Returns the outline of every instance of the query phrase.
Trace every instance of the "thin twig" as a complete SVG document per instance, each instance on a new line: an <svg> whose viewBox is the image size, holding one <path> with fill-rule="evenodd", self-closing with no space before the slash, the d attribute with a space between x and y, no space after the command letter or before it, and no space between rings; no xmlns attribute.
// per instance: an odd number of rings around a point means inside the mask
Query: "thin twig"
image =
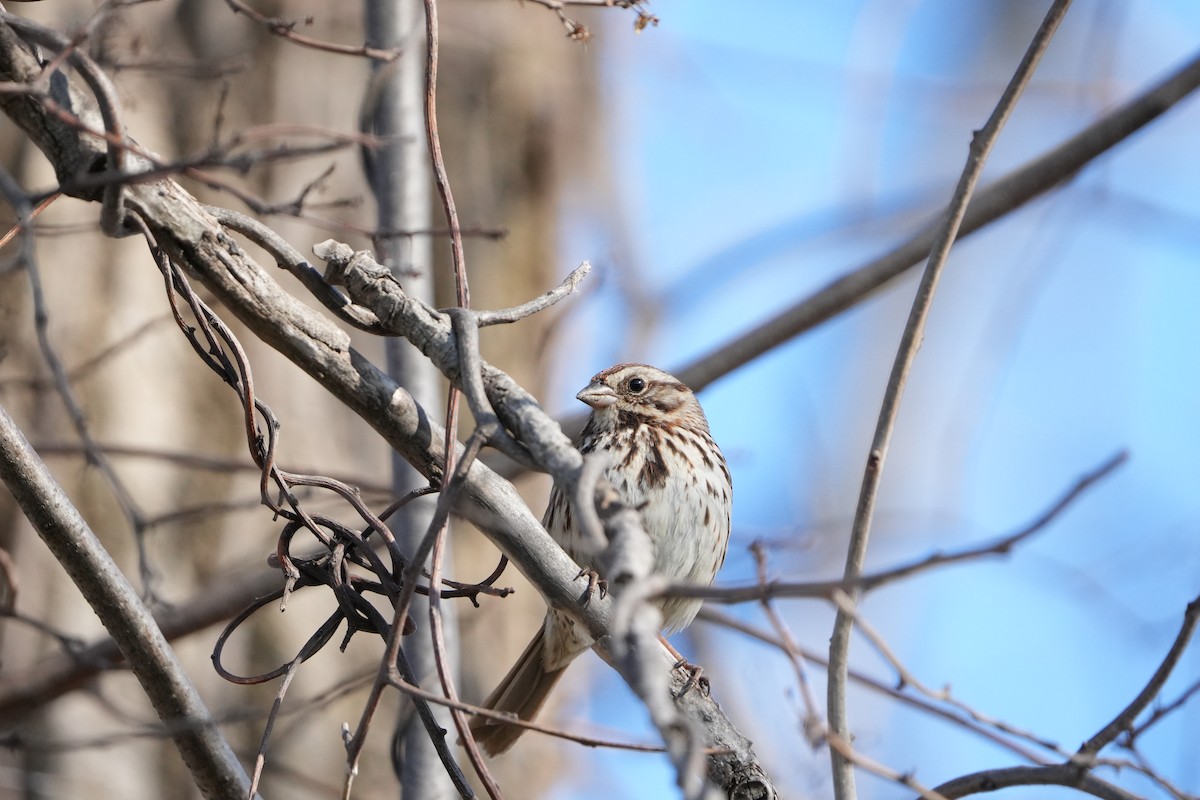
<svg viewBox="0 0 1200 800"><path fill-rule="evenodd" d="M342 800L349 800L354 779L357 775L359 759L366 742L367 733L382 698L383 689L389 685L414 687L415 691L406 692L412 699L440 759L445 767L454 787L463 798L474 798L474 793L448 747L443 731L430 708L430 703L448 704L446 697L416 689L415 677L400 645L404 630L403 620L407 618L407 604L403 607L397 606L393 621L387 636L385 652L362 712L357 728L353 734L344 725L343 737L347 752L347 771L342 790Z"/></svg>
<svg viewBox="0 0 1200 800"><path fill-rule="evenodd" d="M258 12L241 0L225 0L235 14L242 14L271 33L301 46L326 52L343 55L360 56L383 61L392 61L400 55L399 50L383 50L366 46L348 46L320 40L297 33L294 29L301 21L290 21L275 17L269 17Z"/></svg>
<svg viewBox="0 0 1200 800"><path fill-rule="evenodd" d="M1048 508L1021 529L992 541L946 553L939 552L889 569L863 574L854 579L844 578L836 580L791 582L774 580L759 581L741 586L709 587L692 584L673 584L664 591L664 596L691 597L719 603L740 603L775 598L831 598L836 591L868 591L931 569L975 560L989 556L1004 556L1039 532L1043 531L1077 501L1089 489L1108 476L1128 460L1128 451L1119 451L1097 467L1082 476Z"/></svg>
<svg viewBox="0 0 1200 800"><path fill-rule="evenodd" d="M426 76L425 99L426 132L434 178L449 227L455 282L456 300L459 307L470 308L470 293L466 273L465 255L457 211L444 160L438 129L436 91L438 70L439 38L437 0L424 0L426 24Z"/></svg>
<svg viewBox="0 0 1200 800"><path fill-rule="evenodd" d="M434 180L441 198L450 234L456 302L461 309L470 307L470 292L459 220L442 152L437 120L437 85L439 50L438 8L436 0L424 0L426 31L426 56L424 110L426 134ZM492 434L501 433L499 423L492 414L488 431L479 426L465 451L461 467L455 463L460 400L458 387L451 385L447 397L445 437L444 442L445 463L442 491L426 542L432 540L431 582L435 583L440 573L440 559L449 528L449 511L481 443ZM448 699L456 699L457 691L446 659L440 599L431 592L429 613L434 658L444 693ZM452 709L451 716L474 769L493 800L502 798L499 786L486 764L469 728L467 717L460 711ZM477 348L464 347L461 339L458 343L460 360L464 365L472 359L478 360ZM463 369L464 376L478 374L482 367L472 364L469 372ZM425 559L419 552L413 560L423 564Z"/></svg>
<svg viewBox="0 0 1200 800"><path fill-rule="evenodd" d="M85 411L72 386L67 369L50 339L49 330L49 313L31 235L22 235L19 258L28 276L33 301L36 336L43 358L52 373L54 386L65 407L72 425L80 439L89 464L95 466L108 484L117 502L133 531L143 589L148 597L153 597L155 575L145 548L146 523L144 514L134 497L103 450L93 438ZM6 171L0 169L0 190L22 222L31 219L33 209L26 195Z"/></svg>
<svg viewBox="0 0 1200 800"><path fill-rule="evenodd" d="M410 558L401 575L401 588L396 604L385 655L381 662L380 672L354 734L347 737L347 774L343 789L343 797L348 797L369 728L381 696L382 689L388 682L407 679L402 673L398 679L394 673L401 668L403 655L400 645L403 626L423 568L437 540L443 531L450 512L463 485L461 476L465 476L483 442L482 437L473 436L461 461L457 464L453 475L443 475L443 485L428 529L417 550ZM443 759L459 792L470 792L469 787L459 781L455 773L458 769L451 756ZM435 747L444 748L444 735L436 735L431 728Z"/></svg>
<svg viewBox="0 0 1200 800"><path fill-rule="evenodd" d="M1123 746L1132 747L1141 735L1164 718L1183 707L1190 699L1200 693L1200 678L1185 689L1173 700L1156 707L1145 722L1133 727L1128 732L1128 741L1122 741Z"/></svg>
<svg viewBox="0 0 1200 800"><path fill-rule="evenodd" d="M634 24L634 29L639 32L652 25L656 27L659 23L659 18L643 10L647 0L528 0L554 12L564 26L570 39L583 43L590 40L590 31L585 25L566 15L565 8L569 6L633 9L637 14Z"/></svg>
<svg viewBox="0 0 1200 800"><path fill-rule="evenodd" d="M901 687L910 686L920 694L957 709L975 721L992 727L1003 733L1024 739L1053 752L1063 753L1056 743L1029 731L1023 730L993 717L988 716L953 697L949 689L937 690L927 686L908 669L894 652L883 637L865 618L858 610L845 592L838 590L833 592L830 598L837 608L852 617L855 626L877 652L896 672Z"/></svg>
<svg viewBox="0 0 1200 800"><path fill-rule="evenodd" d="M759 603L783 645L783 649L793 666L805 711L802 723L804 735L810 746L815 747L819 745L824 735L826 726L821 716L809 677L805 659L797 645L787 625L768 598L764 597ZM750 548L755 559L760 583L765 583L767 578L767 562L765 549L760 542L754 542Z"/></svg>
<svg viewBox="0 0 1200 800"><path fill-rule="evenodd" d="M988 121L973 137L967 162L948 207L940 233L935 239L902 336L888 382L868 457L850 535L844 577L850 580L857 579L863 571L878 490L904 389L919 346L937 285L974 189L993 144L1024 90L1070 4L1070 0L1055 0ZM827 713L832 734L848 742L851 734L846 704L851 617L839 610L834 623L830 641L830 665L827 692ZM830 748L834 793L836 800L853 800L856 796L853 765L837 748Z"/></svg>
<svg viewBox="0 0 1200 800"><path fill-rule="evenodd" d="M344 321L364 331L377 334L382 332L377 317L366 309L353 305L349 299L326 280L295 248L272 229L252 217L219 207L208 206L204 209L214 216L223 226L242 234L266 250L275 260L277 265L293 275L328 309Z"/></svg>
<svg viewBox="0 0 1200 800"><path fill-rule="evenodd" d="M465 452L462 470L456 469L452 442L446 442L446 469L449 474L466 476L470 458L479 450L471 445L476 441L495 440L498 435L507 438L483 391L481 376L482 364L478 346L478 329L466 308L455 308L450 315L455 329L463 383L468 387L468 399L477 427ZM453 722L472 765L492 800L502 800L503 794L497 781L491 772L469 726L467 717L460 710L451 709ZM431 593L429 611L436 666L445 696L452 701L458 698L453 676L447 664L442 626L442 613L438 593ZM440 575L441 558L446 538L446 524L443 520L434 543L430 569L431 584L436 585ZM459 392L452 387L449 399L447 433L448 438L457 420Z"/></svg>
<svg viewBox="0 0 1200 800"><path fill-rule="evenodd" d="M925 786L910 773L900 772L873 759L854 748L851 743L827 730L827 736L831 753L835 753L848 763L859 767L880 777L906 787L917 792L925 800L949 800L937 790Z"/></svg>
<svg viewBox="0 0 1200 800"><path fill-rule="evenodd" d="M265 763L270 737L276 720L282 707L285 695L304 658L299 655L289 663L285 676L278 688L264 727L251 778L249 797L252 798L257 791Z"/></svg>
<svg viewBox="0 0 1200 800"><path fill-rule="evenodd" d="M478 327L484 327L497 324L506 324L516 322L548 308L568 296L576 292L579 285L591 270L590 262L584 261L569 274L559 285L540 296L518 306L506 309L475 312Z"/></svg>
<svg viewBox="0 0 1200 800"><path fill-rule="evenodd" d="M1035 764L1050 764L1047 758L1007 738L975 718L984 716L976 712L971 713L969 718L964 718L954 712L924 698L907 693L893 685L884 682L862 672L851 669L848 675L852 681L929 715L965 729L989 742L1007 750L1021 758ZM705 607L700 612L697 618L738 632L779 649L790 657L794 654L822 668L828 668L827 656L794 643L789 643L766 631L745 622L717 609ZM1035 744L1047 748L1057 755L1068 757L1069 753L1059 748L1052 748L1042 740L1034 740Z"/></svg>
<svg viewBox="0 0 1200 800"><path fill-rule="evenodd" d="M126 137L117 91L107 76L96 63L77 47L77 43L90 33L92 28L100 24L104 14L98 12L75 41L30 20L12 15L0 10L0 19L32 41L55 50L76 69L93 94L103 122L107 156L107 170L122 176L127 172L127 151L130 146ZM117 237L130 233L124 229L124 199L122 182L114 182L104 188L102 200L101 227L109 236ZM58 105L47 97L42 100L48 107Z"/></svg>
<svg viewBox="0 0 1200 800"><path fill-rule="evenodd" d="M1112 741L1121 733L1132 730L1137 717L1159 693L1176 666L1188 644L1200 618L1200 596L1187 606L1179 633L1168 652L1146 685L1133 700L1112 720L1080 747L1076 760L1085 763L1094 758L1095 754Z"/></svg>
<svg viewBox="0 0 1200 800"><path fill-rule="evenodd" d="M479 348L479 335L478 312L459 307L445 310L452 323L459 359L459 375L461 385L478 428L488 444L498 449L518 462L533 464L532 458L526 449L504 429L487 396L482 377L483 366Z"/></svg>

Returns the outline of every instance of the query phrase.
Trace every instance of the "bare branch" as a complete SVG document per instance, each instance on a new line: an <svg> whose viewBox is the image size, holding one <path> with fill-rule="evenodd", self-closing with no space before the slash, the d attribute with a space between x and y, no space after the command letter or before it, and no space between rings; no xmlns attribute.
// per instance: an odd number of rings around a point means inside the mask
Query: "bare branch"
<svg viewBox="0 0 1200 800"><path fill-rule="evenodd" d="M348 324L370 333L380 333L379 321L370 312L351 304L349 300L323 277L297 250L271 229L257 220L234 211L206 205L205 210L216 218L223 226L247 237L266 250L275 260L277 265L293 275L327 308Z"/></svg>
<svg viewBox="0 0 1200 800"><path fill-rule="evenodd" d="M77 49L76 43L56 32L29 20L0 11L0 19L29 40L55 50L75 68L93 93L101 117L106 145L107 169L122 176L130 165L127 156L128 146L116 91L108 77L91 59ZM128 235L129 231L124 229L123 184L113 183L103 189L101 227L110 236ZM48 109L58 105L51 96L42 98ZM102 15L96 15L92 21L93 25L98 23Z"/></svg>
<svg viewBox="0 0 1200 800"><path fill-rule="evenodd" d="M566 30L568 38L583 43L590 41L591 33L587 26L566 15L565 8L570 6L583 7L633 9L637 14L634 24L635 31L639 32L650 26L657 26L660 21L657 17L645 11L646 0L529 0L552 11L556 14Z"/></svg>
<svg viewBox="0 0 1200 800"><path fill-rule="evenodd" d="M44 360L51 371L55 388L63 402L73 426L82 443L88 462L95 466L108 484L114 497L133 530L144 590L153 596L153 574L145 550L146 518L133 496L102 449L95 443L83 408L72 386L65 366L49 336L49 312L30 236L24 235L22 241L20 260L29 278L33 301L37 340ZM33 210L28 199L5 170L0 170L0 191L23 220L31 219Z"/></svg>
<svg viewBox="0 0 1200 800"><path fill-rule="evenodd" d="M961 239L1076 177L1086 166L1176 106L1200 86L1200 53L1158 83L1102 116L1073 137L974 193L957 234ZM820 325L868 297L928 257L934 245L940 224L934 221L889 252L857 268L741 335L672 372L697 391L795 336Z"/></svg>
<svg viewBox="0 0 1200 800"><path fill-rule="evenodd" d="M783 650L791 661L805 709L802 727L805 737L811 746L816 747L826 734L826 727L814 695L805 660L789 628L768 597L763 597L760 602L762 608L780 641ZM758 541L750 546L757 564L759 583L765 583L767 579L767 564L765 548Z"/></svg>
<svg viewBox="0 0 1200 800"><path fill-rule="evenodd" d="M980 793L996 791L1016 786L1058 785L1075 789L1103 800L1142 800L1136 796L1071 764L1040 767L1026 766L981 771L952 780L937 787L938 794L951 799Z"/></svg>
<svg viewBox="0 0 1200 800"><path fill-rule="evenodd" d="M671 585L664 590L663 595L700 598L721 603L736 603L777 598L831 598L836 592L859 590L865 592L934 568L975 560L989 556L1004 556L1055 521L1089 489L1108 476L1128 460L1127 451L1121 451L1081 477L1058 499L1035 519L1017 531L992 541L946 553L939 552L897 567L861 575L856 578L822 581L793 582L765 580L739 587L710 587L682 584Z"/></svg>
<svg viewBox="0 0 1200 800"><path fill-rule="evenodd" d="M977 719L979 712L970 712L970 718L966 718L929 700L913 695L862 672L851 669L849 674L852 681L904 704L964 729L1032 763L1039 764L1050 763L1045 757L1005 737ZM827 657L813 650L788 642L764 630L748 624L722 611L706 607L697 615L699 619L734 630L779 649L790 657L796 655L822 668L827 668L828 662ZM1050 748L1057 754L1065 756L1070 754L1056 748ZM1013 733L1008 728L996 725L1003 733ZM1037 739L1036 744L1049 748L1049 744Z"/></svg>
<svg viewBox="0 0 1200 800"><path fill-rule="evenodd" d="M569 274L558 286L539 297L513 308L493 311L475 311L478 327L484 327L496 324L504 324L516 322L546 309L568 296L576 292L579 285L592 269L590 263L584 261Z"/></svg>
<svg viewBox="0 0 1200 800"><path fill-rule="evenodd" d="M1200 596L1187 606L1179 633L1165 657L1142 691L1110 722L1081 746L1075 760L1085 763L1094 758L1095 754L1114 740L1119 734L1133 730L1134 721L1158 694L1178 663L1194 632L1200 615Z"/></svg>
<svg viewBox="0 0 1200 800"><path fill-rule="evenodd" d="M459 306L466 308L470 306L470 298L461 228L453 195L445 165L438 128L436 93L438 71L439 35L437 5L436 0L424 0L426 27L426 57L425 116L427 140L433 171L434 181L441 199L449 228L455 283L456 299Z"/></svg>
<svg viewBox="0 0 1200 800"><path fill-rule="evenodd" d="M173 740L201 791L209 798L247 797L250 783L179 661L149 612L73 505L32 449L8 413L0 407L0 476L30 521L110 632L161 720L185 723L174 730Z"/></svg>
<svg viewBox="0 0 1200 800"><path fill-rule="evenodd" d="M615 666L646 707L667 748L675 768L677 783L685 800L701 800L709 795L709 787L705 781L703 735L697 722L688 719L674 702L670 688L670 675L654 657L663 619L661 608L651 601L663 579L654 575L654 547L643 527L637 511L621 505L617 491L602 481L595 489L595 505L608 541L607 547L597 557L596 562L615 590L616 606L609 643Z"/></svg>
<svg viewBox="0 0 1200 800"><path fill-rule="evenodd" d="M1178 663L1200 620L1200 596L1187 605L1179 632L1164 658L1146 685L1131 702L1116 717L1082 745L1065 763L1056 765L987 770L960 777L939 786L937 790L950 799L1019 785L1060 785L1072 787L1105 800L1136 800L1135 796L1116 786L1094 776L1090 770L1099 763L1096 754L1123 732L1131 731L1136 718L1158 694ZM1163 783L1151 770L1145 772L1154 779Z"/></svg>
<svg viewBox="0 0 1200 800"><path fill-rule="evenodd" d="M224 0L235 14L242 14L271 33L301 46L335 54L360 56L383 61L392 61L400 55L398 50L382 50L365 45L359 46L349 46L323 41L297 33L294 29L302 23L310 24L313 20L286 20L276 17L269 17L258 12L242 0Z"/></svg>
<svg viewBox="0 0 1200 800"><path fill-rule="evenodd" d="M863 571L876 499L902 395L924 333L924 328L941 273L965 215L966 208L993 144L1014 108L1070 4L1070 0L1055 0L988 121L972 140L968 159L947 210L945 220L933 242L928 263L917 290L888 381L869 453L851 531L844 576L848 580L857 579ZM846 705L846 691L851 617L839 609L831 634L827 711L829 726L834 736L849 742L851 735ZM853 800L856 796L852 764L835 748L831 748L834 793L837 800Z"/></svg>

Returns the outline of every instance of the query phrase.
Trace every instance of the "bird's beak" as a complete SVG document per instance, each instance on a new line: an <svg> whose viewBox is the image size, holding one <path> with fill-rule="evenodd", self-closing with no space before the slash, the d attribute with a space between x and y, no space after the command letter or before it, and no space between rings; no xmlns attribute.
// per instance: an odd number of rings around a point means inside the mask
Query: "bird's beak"
<svg viewBox="0 0 1200 800"><path fill-rule="evenodd" d="M576 395L577 399L594 409L601 409L613 405L617 400L616 394L612 388L600 382L593 382Z"/></svg>

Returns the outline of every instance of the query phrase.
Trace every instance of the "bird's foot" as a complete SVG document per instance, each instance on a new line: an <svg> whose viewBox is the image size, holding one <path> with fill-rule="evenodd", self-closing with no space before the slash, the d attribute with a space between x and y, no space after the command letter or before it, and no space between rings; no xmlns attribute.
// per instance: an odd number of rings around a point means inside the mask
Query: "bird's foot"
<svg viewBox="0 0 1200 800"><path fill-rule="evenodd" d="M585 567L580 570L575 579L587 577L587 584L580 596L579 601L580 605L587 605L590 601L594 593L598 592L599 598L603 599L607 596L608 590L608 584L606 579L602 578L596 570L590 567Z"/></svg>
<svg viewBox="0 0 1200 800"><path fill-rule="evenodd" d="M681 669L688 673L688 678L678 692L673 695L677 701L694 689L698 689L705 698L710 695L710 683L708 678L703 675L703 667L691 664L686 658L681 657L672 668Z"/></svg>

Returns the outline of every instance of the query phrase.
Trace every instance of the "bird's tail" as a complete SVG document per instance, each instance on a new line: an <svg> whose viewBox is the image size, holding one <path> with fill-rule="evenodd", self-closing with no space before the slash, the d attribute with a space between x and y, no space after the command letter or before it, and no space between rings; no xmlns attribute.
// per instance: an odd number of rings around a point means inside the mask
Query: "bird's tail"
<svg viewBox="0 0 1200 800"><path fill-rule="evenodd" d="M541 626L513 667L482 705L492 710L511 713L528 722L535 717L565 670L565 666L548 671L544 666L545 626ZM493 756L508 751L526 729L494 718L475 716L470 723L470 729L476 741L487 754Z"/></svg>

